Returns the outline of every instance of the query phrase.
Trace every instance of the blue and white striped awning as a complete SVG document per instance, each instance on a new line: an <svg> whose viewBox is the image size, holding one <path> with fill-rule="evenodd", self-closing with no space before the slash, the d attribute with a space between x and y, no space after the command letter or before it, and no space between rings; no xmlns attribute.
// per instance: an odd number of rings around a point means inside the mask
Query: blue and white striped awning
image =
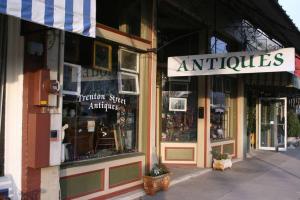
<svg viewBox="0 0 300 200"><path fill-rule="evenodd" d="M0 0L0 13L6 14L18 17L25 20L67 31L72 32L78 33L86 36L95 37L96 17L96 0Z"/></svg>

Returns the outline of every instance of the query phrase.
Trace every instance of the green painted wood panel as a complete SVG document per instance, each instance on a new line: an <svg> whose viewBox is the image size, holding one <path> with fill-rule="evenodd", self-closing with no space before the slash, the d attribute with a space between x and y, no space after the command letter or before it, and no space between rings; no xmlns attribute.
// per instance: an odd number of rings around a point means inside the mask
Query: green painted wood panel
<svg viewBox="0 0 300 200"><path fill-rule="evenodd" d="M213 148L212 146L212 151L215 151L221 153L221 146L214 146Z"/></svg>
<svg viewBox="0 0 300 200"><path fill-rule="evenodd" d="M139 162L131 164L115 167L109 169L109 187L113 187L131 182L136 181L141 179L141 163Z"/></svg>
<svg viewBox="0 0 300 200"><path fill-rule="evenodd" d="M166 152L165 159L166 160L176 160L181 161L179 160L188 161L193 161L194 159L194 148L170 148L166 147L165 154Z"/></svg>
<svg viewBox="0 0 300 200"><path fill-rule="evenodd" d="M101 180L103 180L103 175L104 174L99 171L88 173L87 173L80 175L63 178L60 179L60 182L62 199L64 199L72 197L84 195L98 191L103 190L104 186Z"/></svg>
<svg viewBox="0 0 300 200"><path fill-rule="evenodd" d="M228 155L234 154L234 143L230 143L232 144L227 144L223 145L223 153L225 153L230 154Z"/></svg>

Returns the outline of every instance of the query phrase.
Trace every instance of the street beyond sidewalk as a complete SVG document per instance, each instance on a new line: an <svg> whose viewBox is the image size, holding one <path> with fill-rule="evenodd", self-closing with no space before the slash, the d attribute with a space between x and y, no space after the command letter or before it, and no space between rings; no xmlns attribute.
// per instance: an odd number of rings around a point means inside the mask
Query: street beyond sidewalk
<svg viewBox="0 0 300 200"><path fill-rule="evenodd" d="M217 171L212 171L184 182L175 185L165 192L159 192L154 196L145 196L140 199L147 200L242 200L300 200L300 148L284 152L257 151L252 154L252 157L240 162L234 164L232 169L226 170L225 172Z"/></svg>

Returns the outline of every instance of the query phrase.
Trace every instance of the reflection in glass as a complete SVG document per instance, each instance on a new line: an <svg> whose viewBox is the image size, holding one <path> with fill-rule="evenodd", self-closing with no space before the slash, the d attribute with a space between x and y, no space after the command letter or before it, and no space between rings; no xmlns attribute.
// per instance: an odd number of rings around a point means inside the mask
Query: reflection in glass
<svg viewBox="0 0 300 200"><path fill-rule="evenodd" d="M284 147L285 141L285 129L284 104L284 100L276 99L262 99L261 102L261 143L261 147Z"/></svg>
<svg viewBox="0 0 300 200"><path fill-rule="evenodd" d="M119 82L118 71L118 48L113 48L112 55L114 59L111 71L96 69L91 66L81 66L80 80L79 84L81 89L79 94L67 93L63 91L63 107L62 116L63 126L67 127L64 132L63 144L64 158L65 162L105 157L119 154L137 152L137 135L138 119L139 95L124 94L120 94L118 86ZM64 89L75 90L77 82L73 80L72 69L65 68L64 73ZM138 81L134 76L123 77L124 90L130 90L135 91L138 86ZM139 75L133 74L137 77Z"/></svg>
<svg viewBox="0 0 300 200"><path fill-rule="evenodd" d="M170 80L164 79L162 83L163 88L162 95L162 131L161 140L164 142L193 142L197 141L197 112L195 112L197 109L197 92L196 88L197 84L197 78L184 77L179 80Z"/></svg>
<svg viewBox="0 0 300 200"><path fill-rule="evenodd" d="M66 64L64 66L64 78L65 82L63 86L63 90L65 91L77 93L78 91L78 80L79 82L78 76L80 72L79 73L79 68L74 65L70 65Z"/></svg>
<svg viewBox="0 0 300 200"><path fill-rule="evenodd" d="M215 141L225 139L233 139L233 123L231 118L233 114L232 99L234 84L233 80L227 77L213 76L211 83L212 87L211 96L211 102L210 125L210 137L212 141Z"/></svg>

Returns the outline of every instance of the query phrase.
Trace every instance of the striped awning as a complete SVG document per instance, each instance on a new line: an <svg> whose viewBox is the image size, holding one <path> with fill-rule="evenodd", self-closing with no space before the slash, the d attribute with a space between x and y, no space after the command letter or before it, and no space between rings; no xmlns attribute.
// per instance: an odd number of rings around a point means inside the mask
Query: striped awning
<svg viewBox="0 0 300 200"><path fill-rule="evenodd" d="M67 31L76 33L91 37L95 37L96 17L96 0L0 0L0 13L11 15L25 20Z"/></svg>

